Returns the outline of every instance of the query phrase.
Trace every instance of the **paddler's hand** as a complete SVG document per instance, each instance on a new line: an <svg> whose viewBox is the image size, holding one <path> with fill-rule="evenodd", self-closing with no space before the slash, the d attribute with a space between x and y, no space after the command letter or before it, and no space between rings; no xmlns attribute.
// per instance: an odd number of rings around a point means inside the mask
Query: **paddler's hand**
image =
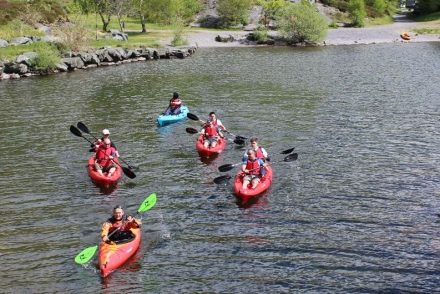
<svg viewBox="0 0 440 294"><path fill-rule="evenodd" d="M110 155L109 158L111 160L115 159L114 158L114 157Z"/></svg>
<svg viewBox="0 0 440 294"><path fill-rule="evenodd" d="M134 218L132 216L128 216L127 219L128 222L130 222L134 221Z"/></svg>
<svg viewBox="0 0 440 294"><path fill-rule="evenodd" d="M110 241L108 237L109 236L104 236L102 239L103 242L108 243Z"/></svg>

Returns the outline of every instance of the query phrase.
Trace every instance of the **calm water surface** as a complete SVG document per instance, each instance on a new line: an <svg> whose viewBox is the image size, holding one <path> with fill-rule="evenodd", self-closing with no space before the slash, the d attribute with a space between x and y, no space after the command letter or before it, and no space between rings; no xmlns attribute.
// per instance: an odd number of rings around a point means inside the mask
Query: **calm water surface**
<svg viewBox="0 0 440 294"><path fill-rule="evenodd" d="M281 293L296 292L329 293L435 292L440 290L440 237L439 233L440 143L439 116L440 44L425 43L313 48L286 48L202 49L189 59L140 63L46 77L0 82L0 153L1 222L0 239L0 292L15 293ZM216 186L211 180L221 175L216 169L222 164L239 162L244 149L230 144L225 152L213 161L201 160L195 150L195 136L185 133L185 127L198 127L194 121L158 129L154 122L174 91L178 91L192 112L204 118L213 109L233 133L245 136L257 136L271 155L276 179L268 194L248 207L239 207L229 185ZM91 264L85 267L76 265L72 259L82 249L97 244L100 226L116 204L123 204L132 213L152 191L158 194L157 205L143 216L143 247L130 262L103 281ZM124 178L115 191L102 190L91 183L85 169L89 146L86 141L71 134L68 127L82 120L96 136L102 128L109 128L124 160L139 167L136 179ZM300 154L297 161L284 163L279 152L292 147Z"/></svg>

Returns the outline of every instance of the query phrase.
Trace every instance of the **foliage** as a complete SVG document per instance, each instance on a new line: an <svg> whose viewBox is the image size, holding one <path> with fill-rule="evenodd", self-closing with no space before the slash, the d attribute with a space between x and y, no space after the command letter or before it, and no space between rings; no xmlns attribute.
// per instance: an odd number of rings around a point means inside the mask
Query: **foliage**
<svg viewBox="0 0 440 294"><path fill-rule="evenodd" d="M86 28L85 24L81 21L77 21L75 22L66 24L60 27L54 28L54 35L58 37L63 47L68 50L77 51L87 48L92 37L92 32Z"/></svg>
<svg viewBox="0 0 440 294"><path fill-rule="evenodd" d="M63 5L59 3L61 1L51 0L38 0L18 1L14 1L0 0L0 24L5 24L16 19L19 19L24 22L28 24L32 25L38 22L43 23L52 23L56 21L60 18L66 18L66 12Z"/></svg>
<svg viewBox="0 0 440 294"><path fill-rule="evenodd" d="M179 19L183 20L184 23L189 23L193 18L202 8L201 2L198 0L144 0L144 10L147 18L149 22L154 22L164 24L173 24Z"/></svg>
<svg viewBox="0 0 440 294"><path fill-rule="evenodd" d="M429 21L433 21L440 20L440 11L437 12L424 15L418 15L414 16L413 14L412 18L416 21L423 22Z"/></svg>
<svg viewBox="0 0 440 294"><path fill-rule="evenodd" d="M50 69L55 69L57 64L60 62L61 56L60 58L60 53L57 48L55 44L51 43L43 42L37 42L34 49L35 52L38 53L38 57L35 60L34 68L41 70Z"/></svg>
<svg viewBox="0 0 440 294"><path fill-rule="evenodd" d="M217 11L220 18L222 19L225 26L232 26L241 24L243 25L247 24L249 16L249 9L251 8L252 0L218 0L217 5Z"/></svg>
<svg viewBox="0 0 440 294"><path fill-rule="evenodd" d="M4 25L0 25L0 38L6 40L10 41L12 39L16 37L29 36L43 36L44 34L43 32L39 31L17 19L11 21Z"/></svg>
<svg viewBox="0 0 440 294"><path fill-rule="evenodd" d="M260 26L255 30L254 30L252 34L253 36L254 41L255 41L258 43L263 43L267 42L268 38L268 29L264 26Z"/></svg>
<svg viewBox="0 0 440 294"><path fill-rule="evenodd" d="M185 31L185 26L183 20L182 21L181 19L176 21L176 28L174 31L174 36L172 42L171 40L171 45L174 46L178 46L185 45L189 42L185 39L184 35Z"/></svg>
<svg viewBox="0 0 440 294"><path fill-rule="evenodd" d="M282 10L289 3L284 0L256 0L256 4L262 6L262 10L263 14L261 22L266 26L267 26L271 20L275 20L275 18L279 15Z"/></svg>
<svg viewBox="0 0 440 294"><path fill-rule="evenodd" d="M415 6L414 12L416 15L427 14L440 11L440 0L418 0L416 3L416 8Z"/></svg>
<svg viewBox="0 0 440 294"><path fill-rule="evenodd" d="M297 4L292 4L285 8L282 14L278 19L278 25L281 35L287 40L292 43L309 42L318 42L324 40L328 27L326 19L316 9L316 8L307 1L303 1Z"/></svg>
<svg viewBox="0 0 440 294"><path fill-rule="evenodd" d="M440 29L438 28L421 28L419 29L414 29L414 32L420 34L440 34Z"/></svg>
<svg viewBox="0 0 440 294"><path fill-rule="evenodd" d="M349 1L348 10L349 14L352 21L352 25L356 27L364 27L365 25L365 18L367 14L366 13L365 7L364 0L351 0Z"/></svg>

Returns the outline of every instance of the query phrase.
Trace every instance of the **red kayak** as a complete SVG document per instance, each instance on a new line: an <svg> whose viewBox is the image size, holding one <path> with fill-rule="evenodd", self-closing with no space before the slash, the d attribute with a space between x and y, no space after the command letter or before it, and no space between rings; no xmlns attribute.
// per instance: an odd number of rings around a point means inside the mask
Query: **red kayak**
<svg viewBox="0 0 440 294"><path fill-rule="evenodd" d="M99 248L99 267L101 276L104 277L108 276L110 273L125 263L129 258L133 256L140 246L141 236L141 232L140 228L133 228L129 230L132 232L134 238L126 240L117 241L116 245L113 241L111 245L102 241Z"/></svg>
<svg viewBox="0 0 440 294"><path fill-rule="evenodd" d="M200 135L196 143L196 148L200 155L202 156L209 157L215 155L217 155L222 152L225 148L227 144L227 140L223 139L224 138L219 138L215 147L211 147L205 148L204 144L203 143L203 135Z"/></svg>
<svg viewBox="0 0 440 294"><path fill-rule="evenodd" d="M266 173L260 180L260 181L255 189L251 189L251 184L249 184L247 189L242 189L244 173L241 171L237 173L234 180L233 191L240 200L246 201L253 197L263 193L269 189L272 183L273 172L270 166L266 166Z"/></svg>
<svg viewBox="0 0 440 294"><path fill-rule="evenodd" d="M103 173L103 175L101 175L96 171L94 167L95 157L93 154L89 159L88 162L88 173L92 180L94 182L98 184L109 185L116 184L121 177L122 173L121 168L118 164L119 164L119 162L117 158L113 158L115 162L118 166L112 176L110 177L107 176L107 173Z"/></svg>

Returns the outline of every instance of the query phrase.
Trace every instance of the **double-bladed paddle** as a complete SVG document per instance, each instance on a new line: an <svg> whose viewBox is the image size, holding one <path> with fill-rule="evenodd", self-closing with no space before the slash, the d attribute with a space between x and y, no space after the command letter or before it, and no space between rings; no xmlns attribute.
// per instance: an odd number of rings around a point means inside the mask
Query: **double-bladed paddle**
<svg viewBox="0 0 440 294"><path fill-rule="evenodd" d="M84 249L80 253L76 255L75 259L74 259L77 264L84 264L91 260L95 254L98 248L98 244ZM136 215L146 212L154 206L157 200L156 194L152 193L144 200L138 209ZM117 229L107 236L110 237L119 230Z"/></svg>
<svg viewBox="0 0 440 294"><path fill-rule="evenodd" d="M244 164L241 162L239 163L231 164L227 164L219 166L218 169L221 172L225 172L231 170L236 166ZM296 160L298 157L298 153L293 153L288 155L282 160L285 162L290 162Z"/></svg>
<svg viewBox="0 0 440 294"><path fill-rule="evenodd" d="M130 178L133 179L137 176L136 175L133 171L126 167L124 167L116 161L114 161L117 165L121 167L125 175ZM79 129L72 125L70 127L70 132L76 136L81 137L88 141L91 144L93 144L90 140L83 136L83 135Z"/></svg>
<svg viewBox="0 0 440 294"><path fill-rule="evenodd" d="M188 127L185 129L187 133L191 134L195 134L199 133L196 129L189 127ZM233 141L235 143L239 145L241 145L245 144L245 141L242 139L236 137Z"/></svg>
<svg viewBox="0 0 440 294"><path fill-rule="evenodd" d="M217 177L212 181L216 184L221 184L225 183L232 178L231 177L230 175L224 175L222 176Z"/></svg>
<svg viewBox="0 0 440 294"><path fill-rule="evenodd" d="M80 122L77 123L77 128L81 130L83 132L88 134L94 138L96 140L98 140L99 139L92 134L91 133L88 128L84 123ZM133 166L132 166L127 162L120 157L117 158L126 164L127 164L128 168L133 169L138 169L137 167Z"/></svg>
<svg viewBox="0 0 440 294"><path fill-rule="evenodd" d="M223 130L224 132L229 134L234 137L234 138L233 142L239 145L244 145L247 138L242 136L236 135L227 130ZM205 124L206 122L202 120L200 120L198 116L192 113L187 113L187 117L192 120L197 121L198 121Z"/></svg>

